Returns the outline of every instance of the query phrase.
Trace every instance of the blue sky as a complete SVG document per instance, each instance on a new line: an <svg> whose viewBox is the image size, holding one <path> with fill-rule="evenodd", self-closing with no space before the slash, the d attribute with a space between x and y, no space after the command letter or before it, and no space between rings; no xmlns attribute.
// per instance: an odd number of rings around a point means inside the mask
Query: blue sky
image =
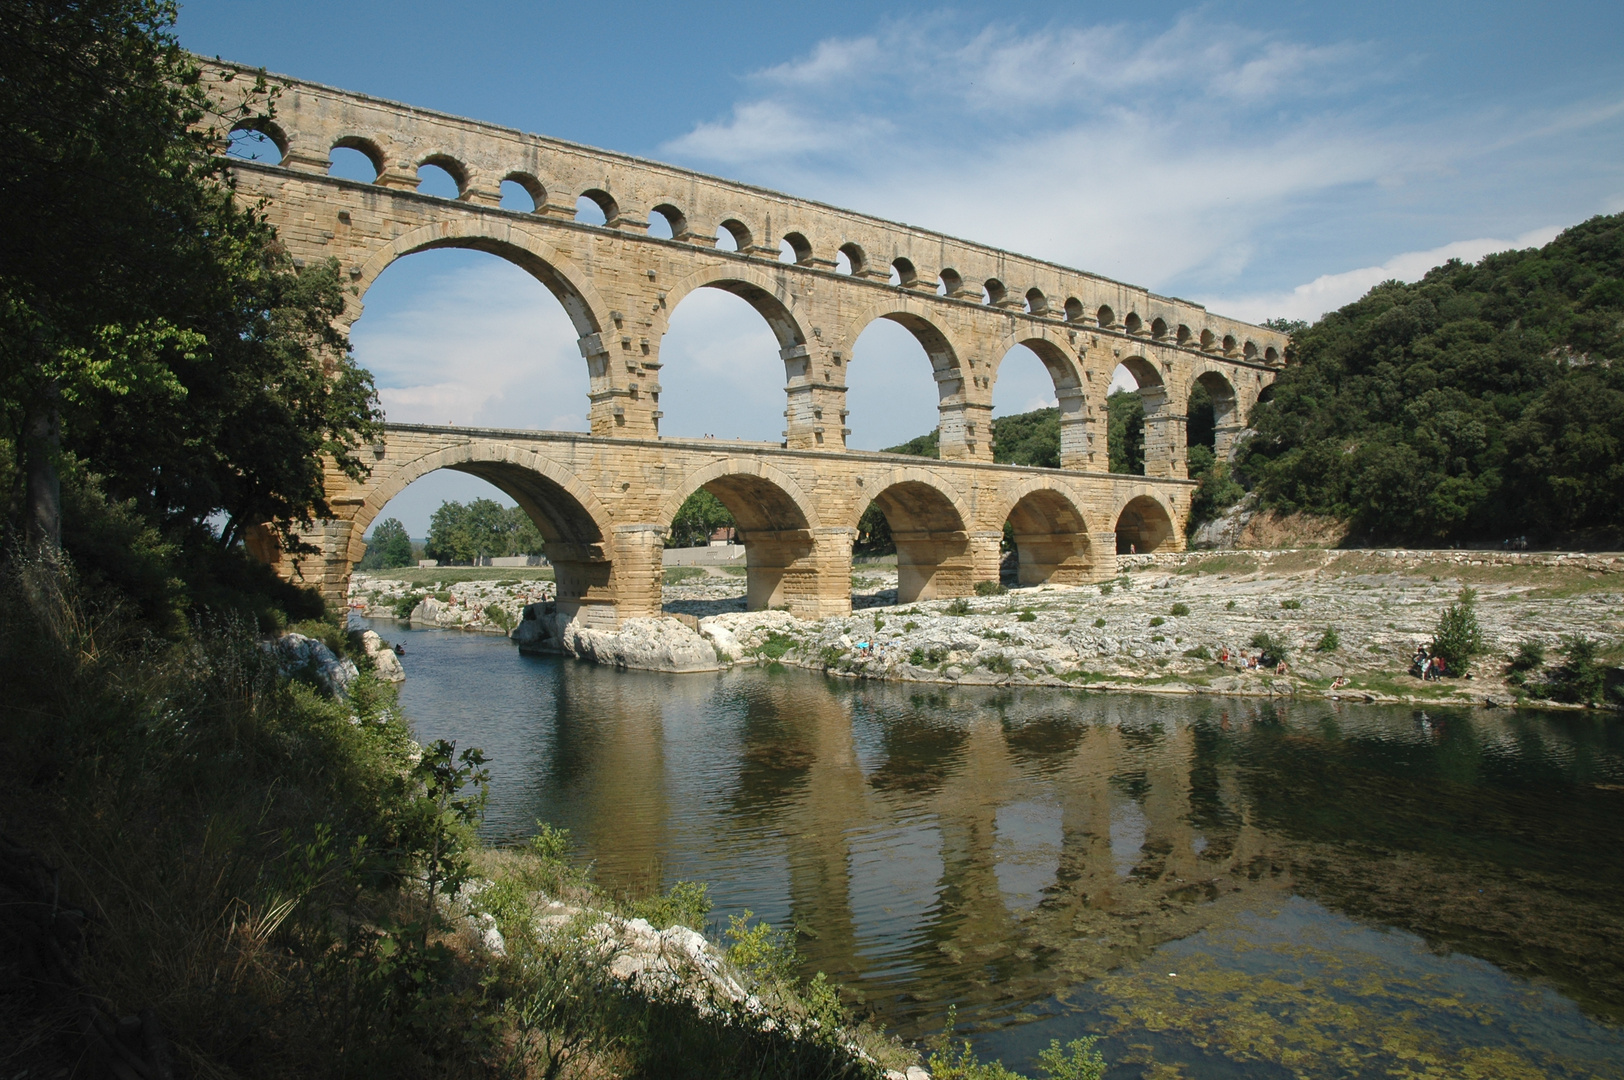
<svg viewBox="0 0 1624 1080"><path fill-rule="evenodd" d="M193 50L402 101L676 163L1007 247L1192 299L1241 318L1316 317L1388 277L1414 278L1441 259L1536 243L1593 214L1624 211L1624 4L982 4L953 7L859 4L321 4L283 0L194 0L181 8L180 40ZM404 259L378 279L355 331L356 356L376 374L394 419L551 428L585 427L585 375L564 316L542 287L489 255L437 251ZM781 428L782 374L770 334L741 300L702 290L677 309L663 352L665 432L774 439ZM934 388L913 339L877 327L860 342L851 366L853 446L883 447L934 426ZM1051 396L1035 357L1009 361L994 399L1000 413L1035 407ZM426 478L392 506L417 536L440 497L469 497L477 481Z"/></svg>

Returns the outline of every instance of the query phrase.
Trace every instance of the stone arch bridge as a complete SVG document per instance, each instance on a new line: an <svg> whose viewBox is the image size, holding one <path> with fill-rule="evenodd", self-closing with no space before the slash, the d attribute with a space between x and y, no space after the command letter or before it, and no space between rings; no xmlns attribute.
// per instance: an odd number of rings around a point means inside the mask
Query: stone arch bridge
<svg viewBox="0 0 1624 1080"><path fill-rule="evenodd" d="M1003 522L1014 524L1023 582L1093 580L1113 575L1117 546L1180 546L1192 487L1185 470L1185 401L1199 383L1215 403L1217 453L1225 455L1283 359L1283 334L1210 314L1204 307L1051 263L696 172L277 76L275 116L248 124L277 146L280 162L233 161L238 196L261 205L295 261L335 259L352 285L342 325L354 324L370 284L395 260L425 249L460 247L493 253L527 270L555 295L574 323L589 378L590 435L393 425L372 451L372 476L359 485L330 470L329 494L336 516L315 530L323 553L294 565L258 544L260 553L340 599L369 522L406 483L436 468L456 468L486 478L516 499L539 525L559 574L559 601L597 624L659 612L661 539L683 497L704 486L738 517L748 550L751 606L785 605L803 615L849 611L849 558L859 516L877 500L898 539L902 599L960 595L997 576ZM719 288L746 299L777 335L785 380L784 441L770 444L660 438L660 347L671 311L698 288ZM846 370L856 338L877 318L907 328L930 356L938 398L940 461L847 450ZM1035 351L1052 377L1061 418L1060 469L993 465L992 392L1005 355L1018 344ZM1118 364L1134 374L1146 406L1145 476L1108 474L1104 400ZM237 96L252 70L205 61L205 81L221 100ZM327 175L336 148L360 150L377 173L370 183ZM459 186L455 200L416 191L423 165L443 168ZM502 209L501 185L511 180L529 194L534 209ZM602 211L601 225L576 220L583 197Z"/></svg>

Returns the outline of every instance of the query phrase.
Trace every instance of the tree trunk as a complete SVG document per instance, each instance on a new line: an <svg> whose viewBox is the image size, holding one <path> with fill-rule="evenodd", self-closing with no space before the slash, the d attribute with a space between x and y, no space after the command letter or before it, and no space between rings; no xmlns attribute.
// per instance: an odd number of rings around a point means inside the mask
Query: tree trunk
<svg viewBox="0 0 1624 1080"><path fill-rule="evenodd" d="M26 541L31 550L46 546L54 550L61 546L61 488L58 467L61 441L59 384L53 379L47 383L36 411L27 424L25 449L26 461Z"/></svg>

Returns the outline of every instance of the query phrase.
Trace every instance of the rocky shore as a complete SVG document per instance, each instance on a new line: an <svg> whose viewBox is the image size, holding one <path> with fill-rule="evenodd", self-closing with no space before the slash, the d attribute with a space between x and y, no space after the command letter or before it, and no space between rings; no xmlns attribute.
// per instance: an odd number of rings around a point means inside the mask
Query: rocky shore
<svg viewBox="0 0 1624 1080"><path fill-rule="evenodd" d="M1503 677L1508 659L1526 641L1543 645L1554 665L1567 638L1581 634L1598 642L1604 662L1617 665L1624 650L1624 556L1486 552L1297 550L1124 556L1120 577L1097 585L1013 588L1001 594L895 605L895 568L858 566L853 572L854 614L841 618L802 622L781 611L745 612L743 576L710 572L666 585L664 618L628 620L613 633L561 622L535 581L503 588L489 581L451 587L464 598L434 611L435 625L495 606L522 615L511 634L522 650L559 652L618 667L701 672L746 663L782 663L858 678L981 685L1039 684L1183 694L1302 695L1445 704L1511 704L1528 693ZM1422 683L1406 673L1416 646L1430 640L1440 612L1466 585L1474 588L1488 652L1469 678ZM1260 632L1286 646L1286 668L1248 666ZM360 578L380 597L390 592L374 579Z"/></svg>

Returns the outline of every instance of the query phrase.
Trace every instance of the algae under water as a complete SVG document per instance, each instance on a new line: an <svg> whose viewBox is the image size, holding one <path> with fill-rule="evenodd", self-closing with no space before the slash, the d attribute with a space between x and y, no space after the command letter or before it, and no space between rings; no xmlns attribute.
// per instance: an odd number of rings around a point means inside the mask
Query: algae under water
<svg viewBox="0 0 1624 1080"><path fill-rule="evenodd" d="M636 892L690 879L709 884L719 920L747 908L794 934L807 967L849 986L855 1004L911 1039L933 1033L952 1003L980 1052L1025 1070L1048 1040L1098 1032L1114 1077L1624 1077L1624 724L1603 714L1394 708L1334 703L1107 695L1043 688L963 689L849 682L781 668L679 676L614 671L564 660L518 657L502 638L379 626L408 647L402 703L422 736L483 747L494 770L485 834L496 842L527 836L538 818L568 829L605 887Z"/></svg>

